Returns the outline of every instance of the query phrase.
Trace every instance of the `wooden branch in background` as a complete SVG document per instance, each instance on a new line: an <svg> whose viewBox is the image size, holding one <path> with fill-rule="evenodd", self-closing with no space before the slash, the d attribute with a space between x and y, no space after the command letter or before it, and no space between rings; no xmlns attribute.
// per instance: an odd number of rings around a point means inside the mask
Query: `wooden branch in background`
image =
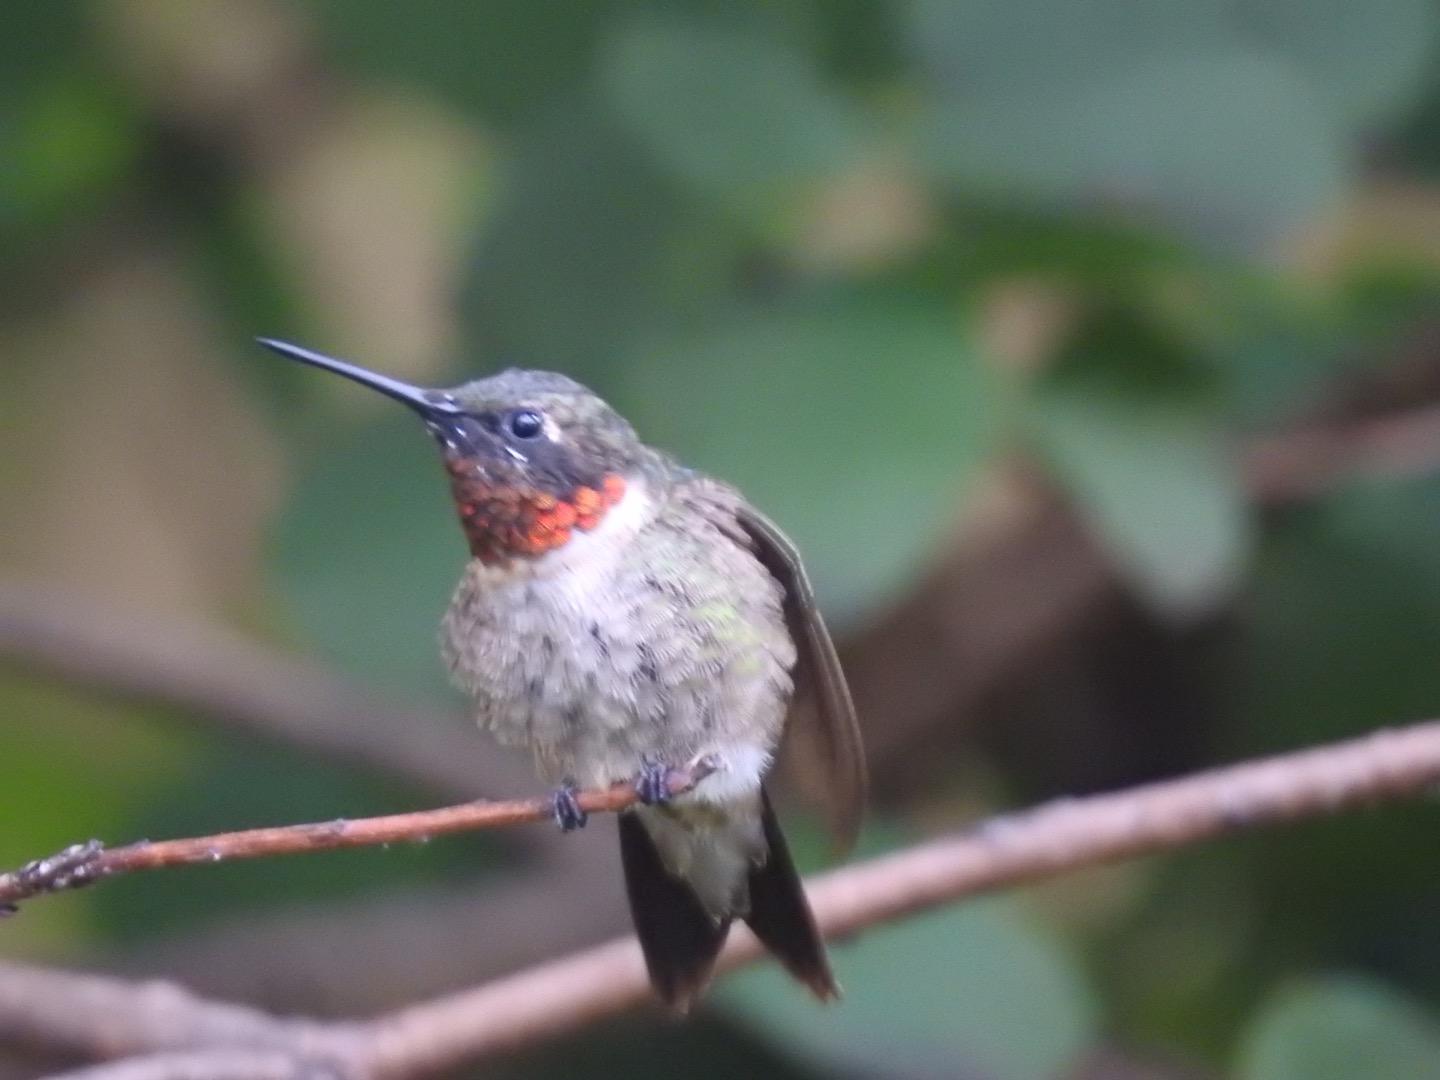
<svg viewBox="0 0 1440 1080"><path fill-rule="evenodd" d="M1247 487L1255 503L1266 506L1317 498L1347 481L1362 478L1404 479L1433 474L1440 466L1440 405L1425 405L1389 414L1301 428L1255 440L1243 453L1241 463Z"/></svg>
<svg viewBox="0 0 1440 1080"><path fill-rule="evenodd" d="M111 697L159 704L384 775L408 781L445 798L513 797L533 787L527 761L495 753L459 712L388 702L383 695L214 623L113 608L59 589L0 580L0 664L62 680L68 685L99 690Z"/></svg>
<svg viewBox="0 0 1440 1080"><path fill-rule="evenodd" d="M104 1061L140 1061L173 1055L233 1053L237 1050L256 1056L279 1055L289 1061L314 1063L324 1060L342 1063L330 1074L345 1077L356 1075L363 1025L276 1017L248 1006L206 1000L174 984L159 981L135 982L108 976L68 972L0 960L0 1043L76 1058ZM326 1075L316 1068L311 1075Z"/></svg>
<svg viewBox="0 0 1440 1080"><path fill-rule="evenodd" d="M1066 871L1174 849L1239 830L1299 820L1387 800L1416 796L1440 783L1440 720L1322 747L1231 766L1111 794L1059 801L810 879L809 892L819 924L827 937L842 937L976 894L1055 876ZM397 1080L421 1076L580 1029L595 1020L634 1007L649 997L644 967L634 938L624 938L471 989L429 1000L359 1024L277 1019L253 1010L209 1002L164 984L140 988L118 979L50 971L0 962L0 1039L97 1057L238 1049L288 1051L296 1061L323 1062L336 1075L359 1080ZM737 928L720 958L721 971L755 960L762 952L753 937ZM843 977L844 952L836 962Z"/></svg>
<svg viewBox="0 0 1440 1080"><path fill-rule="evenodd" d="M437 809L357 819L338 819L326 822L294 824L155 842L143 841L108 849L96 840L75 844L52 856L35 860L17 870L0 874L0 912L14 913L18 902L87 885L122 874L171 867L393 843L426 842L435 836L550 820L555 813L552 797L505 801L478 801ZM622 811L639 801L634 784L622 782L609 788L576 793L576 804L585 814ZM688 768L672 770L667 781L672 798L688 791L714 771L715 764L704 758Z"/></svg>
<svg viewBox="0 0 1440 1080"><path fill-rule="evenodd" d="M49 1075L48 1080L333 1080L344 1073L337 1073L330 1063L309 1061L285 1051L228 1048L221 1050L172 1052L125 1059Z"/></svg>

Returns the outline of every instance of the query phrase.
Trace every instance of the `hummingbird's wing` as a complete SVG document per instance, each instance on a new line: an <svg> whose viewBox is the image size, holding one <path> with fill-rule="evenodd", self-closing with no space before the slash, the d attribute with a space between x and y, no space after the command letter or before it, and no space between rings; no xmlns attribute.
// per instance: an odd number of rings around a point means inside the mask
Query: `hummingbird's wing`
<svg viewBox="0 0 1440 1080"><path fill-rule="evenodd" d="M797 697L784 738L784 755L801 790L823 808L839 849L848 851L858 834L866 797L867 775L864 753L853 702L831 638L818 609L813 591L796 548L773 521L743 502L736 509L736 517L752 544L757 558L785 588L784 614L797 648L796 679Z"/></svg>

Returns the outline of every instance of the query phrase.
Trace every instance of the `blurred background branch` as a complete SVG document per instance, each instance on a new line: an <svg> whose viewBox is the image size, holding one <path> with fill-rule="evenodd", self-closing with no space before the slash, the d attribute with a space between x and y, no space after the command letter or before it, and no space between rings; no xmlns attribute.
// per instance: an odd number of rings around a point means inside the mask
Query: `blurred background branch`
<svg viewBox="0 0 1440 1080"><path fill-rule="evenodd" d="M323 669L204 620L113 609L84 594L0 581L0 662L100 694L174 709L312 754L393 775L439 795L465 798L506 796L533 789L530 770L523 760L506 758L476 739L461 715L414 703L402 708Z"/></svg>
<svg viewBox="0 0 1440 1080"><path fill-rule="evenodd" d="M308 1077L337 1075L330 1063L312 1061L290 1054L274 1051L227 1050L185 1053L181 1052L155 1054L114 1063L90 1066L55 1074L53 1080L304 1080Z"/></svg>

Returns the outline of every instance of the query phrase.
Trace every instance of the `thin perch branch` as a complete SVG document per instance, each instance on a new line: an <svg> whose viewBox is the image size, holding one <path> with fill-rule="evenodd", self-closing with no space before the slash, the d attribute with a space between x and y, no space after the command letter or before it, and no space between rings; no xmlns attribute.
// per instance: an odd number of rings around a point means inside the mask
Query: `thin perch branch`
<svg viewBox="0 0 1440 1080"><path fill-rule="evenodd" d="M1322 747L1227 767L1112 794L1058 801L811 879L808 893L825 936L841 937L973 895L1058 875L1068 870L1166 851L1239 830L1294 821L1386 800L1419 795L1440 783L1440 720ZM366 1080L393 1080L421 1076L570 1032L646 1001L649 993L643 963L634 938L624 938L461 992L429 1000L359 1024L285 1019L204 1000L169 986L142 987L107 977L50 972L0 961L0 1037L100 1057L249 1046L330 1061L338 1075ZM722 972L756 959L762 951L753 937L737 928L719 959ZM844 952L836 962L843 977Z"/></svg>
<svg viewBox="0 0 1440 1080"><path fill-rule="evenodd" d="M66 848L55 855L30 862L18 870L0 874L0 912L13 913L18 902L86 885L112 876L144 870L402 842L425 842L434 836L543 821L555 815L553 799L546 797L507 801L477 801L443 808L367 818L278 826L156 842L143 841L108 849L95 839ZM583 813L618 812L638 802L635 785L622 782L609 788L576 793L576 803ZM715 770L713 762L703 759L686 769L672 770L667 781L672 797L686 792Z"/></svg>

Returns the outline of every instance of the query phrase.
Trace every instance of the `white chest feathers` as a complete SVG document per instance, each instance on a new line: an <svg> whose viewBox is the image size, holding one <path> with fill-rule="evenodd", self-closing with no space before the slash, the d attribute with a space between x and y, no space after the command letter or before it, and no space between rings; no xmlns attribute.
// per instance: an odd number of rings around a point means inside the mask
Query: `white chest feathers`
<svg viewBox="0 0 1440 1080"><path fill-rule="evenodd" d="M655 508L642 480L631 482L624 497L591 531L578 531L564 546L536 558L518 558L502 565L470 561L442 625L442 648L455 682L472 696L477 720L505 743L550 745L579 738L584 727L623 728L634 717L636 703L626 685L625 670L636 666L635 649L622 632L620 593L626 573L625 559L640 530L650 521Z"/></svg>

